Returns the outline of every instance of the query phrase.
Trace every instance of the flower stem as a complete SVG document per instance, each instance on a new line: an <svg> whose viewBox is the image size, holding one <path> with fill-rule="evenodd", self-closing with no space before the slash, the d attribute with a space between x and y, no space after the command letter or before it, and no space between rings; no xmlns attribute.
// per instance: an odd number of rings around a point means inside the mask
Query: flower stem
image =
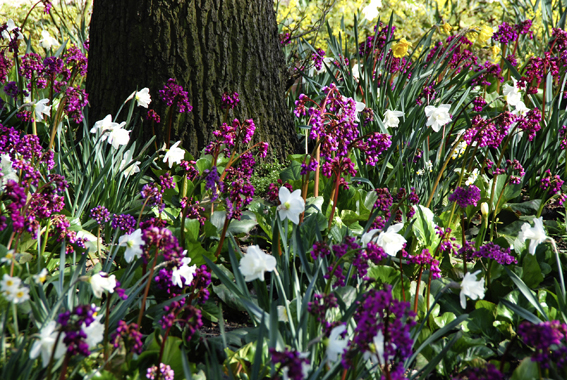
<svg viewBox="0 0 567 380"><path fill-rule="evenodd" d="M328 223L328 229L330 230L332 223L338 199L338 195L340 182L341 176L340 178L340 173L336 173L335 187L334 190L333 203L331 212Z"/></svg>
<svg viewBox="0 0 567 380"><path fill-rule="evenodd" d="M151 282L155 268L159 251L159 247L156 247L155 257L154 258L153 263L151 267L149 276L147 281L141 306L138 318L137 323L140 329L141 329L142 324L141 326L143 316L145 309L146 302Z"/></svg>
<svg viewBox="0 0 567 380"><path fill-rule="evenodd" d="M229 224L230 220L227 215L225 218L225 222L221 234L219 245L216 252L215 257L218 259L219 256L222 249L222 248L225 238L228 226L229 226Z"/></svg>

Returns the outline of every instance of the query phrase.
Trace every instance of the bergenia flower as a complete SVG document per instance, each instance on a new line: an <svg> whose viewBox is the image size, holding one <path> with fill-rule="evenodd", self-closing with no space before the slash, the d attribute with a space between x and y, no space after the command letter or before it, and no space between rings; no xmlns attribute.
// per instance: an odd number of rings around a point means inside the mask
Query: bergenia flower
<svg viewBox="0 0 567 380"><path fill-rule="evenodd" d="M53 359L57 360L63 356L66 351L66 347L63 341L63 335L60 338L55 348L55 343L59 334L56 328L58 324L54 321L49 321L39 332L38 341L37 339L33 344L30 351L30 359L36 359L41 353L43 367L46 368L50 361L53 352Z"/></svg>
<svg viewBox="0 0 567 380"><path fill-rule="evenodd" d="M169 166L171 169L174 163L179 164L184 158L185 152L183 149L179 148L178 147L180 143L180 140L170 147L170 148L166 153L164 157L163 162L168 162Z"/></svg>
<svg viewBox="0 0 567 380"><path fill-rule="evenodd" d="M442 104L438 107L432 106L425 106L425 113L428 118L427 121L426 126L430 126L436 132L438 132L442 126L447 124L451 121L451 117L449 111L452 105L446 104Z"/></svg>
<svg viewBox="0 0 567 380"><path fill-rule="evenodd" d="M348 343L348 339L340 337L346 330L346 326L342 324L331 330L329 338L326 344L326 359L328 363L334 363L340 359Z"/></svg>
<svg viewBox="0 0 567 380"><path fill-rule="evenodd" d="M179 267L174 267L171 278L172 284L177 286L181 288L184 286L183 285L189 286L192 282L197 269L195 265L189 266L190 261L191 263L191 258L185 256L182 260L182 265Z"/></svg>
<svg viewBox="0 0 567 380"><path fill-rule="evenodd" d="M287 218L295 224L299 224L299 215L304 212L305 208L305 203L301 195L301 190L299 189L295 190L292 194L284 185L279 190L279 199L281 203L278 209L279 216L282 221Z"/></svg>
<svg viewBox="0 0 567 380"><path fill-rule="evenodd" d="M395 256L404 246L406 240L403 236L397 233L403 228L403 223L398 223L388 228L386 232L382 231L376 240L377 245L383 248L384 252L391 256Z"/></svg>
<svg viewBox="0 0 567 380"><path fill-rule="evenodd" d="M264 271L272 272L275 268L277 263L275 258L271 255L267 254L256 245L254 245L249 247L246 253L242 258L239 265L239 270L245 277L245 281L249 282L258 279L264 282Z"/></svg>
<svg viewBox="0 0 567 380"><path fill-rule="evenodd" d="M387 110L384 114L384 116L383 123L385 127L394 128L398 128L400 122L399 118L404 116L405 114L404 112L398 111Z"/></svg>
<svg viewBox="0 0 567 380"><path fill-rule="evenodd" d="M534 219L534 225L532 228L528 223L524 223L518 236L518 240L524 242L528 239L530 239L529 252L530 254L534 255L538 245L546 241L547 239L546 233L543 227L543 217Z"/></svg>
<svg viewBox="0 0 567 380"><path fill-rule="evenodd" d="M119 246L127 247L124 255L126 262L130 263L135 259L133 257L140 258L144 250L141 247L145 245L145 242L142 238L142 233L141 229L136 229L133 233L124 235L119 238Z"/></svg>
<svg viewBox="0 0 567 380"><path fill-rule="evenodd" d="M102 298L103 292L108 291L109 293L113 293L115 288L117 284L116 280L115 275L108 276L106 272L100 272L90 277L89 282L91 285L94 296L98 298Z"/></svg>
<svg viewBox="0 0 567 380"><path fill-rule="evenodd" d="M479 270L473 273L468 272L464 277L461 283L460 301L462 309L466 309L466 295L473 300L479 299L483 299L485 294L484 284L484 280L482 279L478 281L476 279L477 273L478 275L481 271Z"/></svg>

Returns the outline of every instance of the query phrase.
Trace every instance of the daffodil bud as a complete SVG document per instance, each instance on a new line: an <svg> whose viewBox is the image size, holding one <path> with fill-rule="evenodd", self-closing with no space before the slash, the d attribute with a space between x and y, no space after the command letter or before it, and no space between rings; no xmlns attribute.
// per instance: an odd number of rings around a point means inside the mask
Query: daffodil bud
<svg viewBox="0 0 567 380"><path fill-rule="evenodd" d="M480 207L481 213L485 219L486 217L487 219L489 212L489 208L487 203L485 202L483 202Z"/></svg>

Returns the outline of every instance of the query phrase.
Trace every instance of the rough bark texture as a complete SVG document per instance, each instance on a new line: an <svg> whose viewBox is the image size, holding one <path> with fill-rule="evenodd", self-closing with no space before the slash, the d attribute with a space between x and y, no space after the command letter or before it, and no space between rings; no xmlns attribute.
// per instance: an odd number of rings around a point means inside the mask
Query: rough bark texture
<svg viewBox="0 0 567 380"><path fill-rule="evenodd" d="M90 103L89 117L91 124L109 114L115 114L128 95L137 88L149 87L152 100L150 107L157 111L162 120L157 141L165 141L166 108L158 97L158 92L169 78L175 78L188 92L193 111L184 115L175 114L171 140L181 139L183 146L195 154L212 138L212 131L222 122L224 111L219 107L222 92L239 92L241 101L232 116L241 120L252 118L257 126L255 141L268 141L273 153L280 155L295 148L295 129L285 104L283 69L284 59L279 43L272 0L94 0L90 31L89 69L86 86ZM151 126L146 121L144 135L148 137L152 136Z"/></svg>

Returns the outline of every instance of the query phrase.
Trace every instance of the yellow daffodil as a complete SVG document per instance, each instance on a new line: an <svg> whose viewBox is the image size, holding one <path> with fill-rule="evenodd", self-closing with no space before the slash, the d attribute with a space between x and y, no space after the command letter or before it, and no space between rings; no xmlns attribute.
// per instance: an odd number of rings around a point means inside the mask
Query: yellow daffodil
<svg viewBox="0 0 567 380"><path fill-rule="evenodd" d="M399 42L393 45L392 50L395 58L401 58L407 55L408 51L408 48L413 45L404 38L402 38Z"/></svg>
<svg viewBox="0 0 567 380"><path fill-rule="evenodd" d="M500 47L494 45L490 47L490 49L492 56L492 60L495 61L496 61L498 57L501 52L501 51Z"/></svg>
<svg viewBox="0 0 567 380"><path fill-rule="evenodd" d="M450 33L453 28L450 24L446 23L445 23L441 25L440 28L445 34L450 34Z"/></svg>
<svg viewBox="0 0 567 380"><path fill-rule="evenodd" d="M494 32L492 28L490 26L484 25L480 30L478 34L478 37L476 41L477 44L482 45L486 44L487 42L492 36Z"/></svg>

